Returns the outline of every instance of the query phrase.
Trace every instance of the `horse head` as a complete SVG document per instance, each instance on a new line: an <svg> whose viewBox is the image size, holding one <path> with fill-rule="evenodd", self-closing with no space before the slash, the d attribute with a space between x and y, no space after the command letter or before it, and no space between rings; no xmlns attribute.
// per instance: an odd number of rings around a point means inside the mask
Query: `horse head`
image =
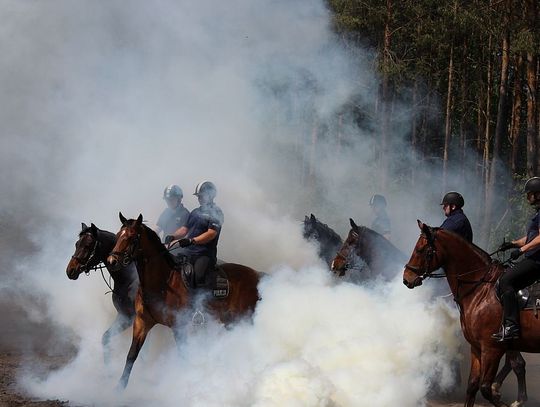
<svg viewBox="0 0 540 407"><path fill-rule="evenodd" d="M69 279L76 280L82 272L88 272L91 268L99 263L99 259L96 258L96 254L99 244L99 232L96 226L93 223L89 226L82 222L82 228L77 241L75 244L75 251L70 260L65 271Z"/></svg>
<svg viewBox="0 0 540 407"><path fill-rule="evenodd" d="M107 258L107 262L113 269L117 269L121 267L125 267L135 259L139 250L140 238L143 228L142 222L143 217L141 213L136 220L127 220L120 212L119 216L122 226L120 230L117 234L117 238L116 243L111 253Z"/></svg>
<svg viewBox="0 0 540 407"><path fill-rule="evenodd" d="M360 228L356 224L352 218L350 218L350 222L351 228L348 234L346 239L337 253L331 263L331 270L340 276L344 275L346 270L349 266L350 259L355 252L355 248L358 246L360 238Z"/></svg>
<svg viewBox="0 0 540 407"><path fill-rule="evenodd" d="M441 261L441 256L437 256L436 237L438 228L433 228L417 220L421 233L413 250L410 260L405 266L403 277L403 282L407 287L411 289L422 284L423 280L428 277L436 270L442 266Z"/></svg>
<svg viewBox="0 0 540 407"><path fill-rule="evenodd" d="M320 232L318 227L318 222L316 218L313 214L310 214L310 217L306 216L303 223L303 235L304 239L309 240L313 239L319 241L320 239Z"/></svg>

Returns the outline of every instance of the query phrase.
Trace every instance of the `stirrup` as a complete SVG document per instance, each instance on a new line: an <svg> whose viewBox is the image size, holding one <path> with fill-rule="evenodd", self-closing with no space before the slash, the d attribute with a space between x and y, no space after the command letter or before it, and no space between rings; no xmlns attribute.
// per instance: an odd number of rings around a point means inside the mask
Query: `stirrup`
<svg viewBox="0 0 540 407"><path fill-rule="evenodd" d="M492 338L500 342L502 342L514 339L518 339L520 336L520 328L516 325L511 325L505 326L504 323L501 327L500 331L494 334L492 334Z"/></svg>

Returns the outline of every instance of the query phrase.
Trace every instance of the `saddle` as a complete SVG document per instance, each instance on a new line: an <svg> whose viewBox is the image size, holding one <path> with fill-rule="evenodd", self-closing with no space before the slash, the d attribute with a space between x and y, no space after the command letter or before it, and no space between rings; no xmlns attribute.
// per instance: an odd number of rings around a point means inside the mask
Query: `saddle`
<svg viewBox="0 0 540 407"><path fill-rule="evenodd" d="M534 310L535 317L539 316L538 315L538 311L540 308L540 279L531 285L518 291L517 292L518 305L520 310ZM496 298L501 302L500 292L499 285L499 280L497 280L495 284L495 288Z"/></svg>
<svg viewBox="0 0 540 407"><path fill-rule="evenodd" d="M184 284L188 290L192 291L199 290L211 290L214 298L221 299L227 298L229 294L230 286L228 277L226 273L220 265L224 263L218 261L218 263L215 267L211 267L206 270L205 277L205 282L197 284L194 271L193 266L189 261L188 257L184 255L175 256L175 270L180 273Z"/></svg>

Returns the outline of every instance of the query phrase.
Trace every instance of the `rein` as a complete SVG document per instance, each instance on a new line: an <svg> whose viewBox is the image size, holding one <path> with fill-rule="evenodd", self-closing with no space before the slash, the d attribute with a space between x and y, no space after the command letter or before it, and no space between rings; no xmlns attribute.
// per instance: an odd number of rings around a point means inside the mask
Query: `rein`
<svg viewBox="0 0 540 407"><path fill-rule="evenodd" d="M475 269L456 275L458 285L454 299L459 305L462 300L472 293L482 284L494 284L494 281L490 278L486 279L487 276L490 276L491 272L496 266L493 262ZM436 274L429 271L432 260L436 257L437 250L434 244L436 235L435 231L431 239L424 235L428 242L425 258L423 270L419 267L413 266L407 263L405 268L410 270L416 274L420 280L424 280L428 278L440 278L447 277L446 273ZM463 280L462 277L475 273L482 270L485 270L481 278L477 280ZM469 285L469 284L473 286L462 295L459 294L460 288L464 285ZM498 250L488 255L490 256L499 252L501 250ZM499 264L503 265L506 263L501 263Z"/></svg>

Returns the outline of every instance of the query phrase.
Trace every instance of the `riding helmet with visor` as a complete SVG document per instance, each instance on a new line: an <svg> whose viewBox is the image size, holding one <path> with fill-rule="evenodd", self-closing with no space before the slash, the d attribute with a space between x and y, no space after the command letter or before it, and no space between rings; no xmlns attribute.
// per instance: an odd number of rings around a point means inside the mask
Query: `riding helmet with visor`
<svg viewBox="0 0 540 407"><path fill-rule="evenodd" d="M443 198L440 205L454 205L459 209L463 207L464 205L464 199L463 197L460 193L453 191L446 193Z"/></svg>
<svg viewBox="0 0 540 407"><path fill-rule="evenodd" d="M216 196L217 192L217 190L215 186L212 182L208 181L203 181L196 185L195 191L193 195L197 196L202 195L206 195L211 199L213 200Z"/></svg>
<svg viewBox="0 0 540 407"><path fill-rule="evenodd" d="M384 196L379 194L374 194L370 199L370 203L369 201L370 206L382 207L386 207L388 205Z"/></svg>
<svg viewBox="0 0 540 407"><path fill-rule="evenodd" d="M163 199L176 198L180 199L183 198L183 191L178 185L172 184L165 188L163 195Z"/></svg>

